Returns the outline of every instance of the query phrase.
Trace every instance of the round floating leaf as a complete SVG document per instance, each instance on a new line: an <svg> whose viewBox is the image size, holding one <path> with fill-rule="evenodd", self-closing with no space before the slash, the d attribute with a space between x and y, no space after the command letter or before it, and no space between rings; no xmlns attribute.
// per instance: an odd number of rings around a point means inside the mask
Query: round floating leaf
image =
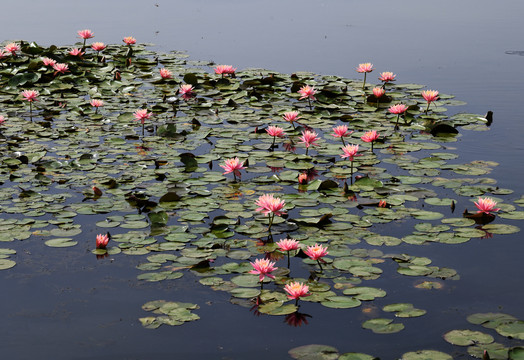
<svg viewBox="0 0 524 360"><path fill-rule="evenodd" d="M484 352L487 351L491 360L507 360L509 355L508 354L508 348L503 345L499 343L492 343L490 344L484 344L469 346L467 350L470 355L476 358L481 359L485 359Z"/></svg>
<svg viewBox="0 0 524 360"><path fill-rule="evenodd" d="M8 259L0 259L0 270L5 270L14 267L16 264L16 262Z"/></svg>
<svg viewBox="0 0 524 360"><path fill-rule="evenodd" d="M373 300L378 297L382 297L386 296L386 291L377 288L369 287L354 287L343 290L344 295L349 295L353 296L358 299L364 301L368 301Z"/></svg>
<svg viewBox="0 0 524 360"><path fill-rule="evenodd" d="M361 301L356 298L351 297L339 296L333 296L325 298L325 300L321 302L322 305L331 308L352 308L360 306L361 302Z"/></svg>
<svg viewBox="0 0 524 360"><path fill-rule="evenodd" d="M413 304L407 303L395 303L397 304L392 304L384 306L382 311L389 312L395 312L396 317L406 318L423 316L426 312L425 310L414 308Z"/></svg>
<svg viewBox="0 0 524 360"><path fill-rule="evenodd" d="M58 248L65 247L71 247L77 245L78 242L73 240L72 238L55 238L57 239L52 239L45 241L45 245L49 246L50 247L60 247Z"/></svg>
<svg viewBox="0 0 524 360"><path fill-rule="evenodd" d="M478 313L467 316L467 321L473 324L480 325L489 328L495 328L499 325L512 322L517 320L516 318L510 315L502 313Z"/></svg>
<svg viewBox="0 0 524 360"><path fill-rule="evenodd" d="M496 331L501 335L521 340L524 340L524 321L516 321L500 325L495 328Z"/></svg>
<svg viewBox="0 0 524 360"><path fill-rule="evenodd" d="M508 353L509 359L512 360L524 360L524 347L515 347L511 349L510 349Z"/></svg>
<svg viewBox="0 0 524 360"><path fill-rule="evenodd" d="M278 301L273 302L265 303L259 306L257 310L261 313L277 316L286 315L294 313L297 311L298 307L293 304L287 304L283 305L282 303Z"/></svg>
<svg viewBox="0 0 524 360"><path fill-rule="evenodd" d="M404 329L404 325L401 323L393 323L393 319L377 318L378 319L373 319L365 321L362 325L363 328L371 330L375 333L380 334L388 334L395 333L399 332Z"/></svg>
<svg viewBox="0 0 524 360"><path fill-rule="evenodd" d="M377 358L373 356L367 354L359 353L344 353L337 359L340 360L377 360Z"/></svg>
<svg viewBox="0 0 524 360"><path fill-rule="evenodd" d="M339 356L338 351L335 347L324 345L312 344L298 347L292 349L288 352L290 356L294 359L301 360L336 360Z"/></svg>
<svg viewBox="0 0 524 360"><path fill-rule="evenodd" d="M493 342L494 338L490 335L478 331L466 330L453 330L444 334L444 339L448 342L454 345L463 346L467 346L477 344L489 344Z"/></svg>
<svg viewBox="0 0 524 360"><path fill-rule="evenodd" d="M513 225L501 224L489 224L483 226L482 229L495 234L511 234L516 233L520 231L519 227Z"/></svg>
<svg viewBox="0 0 524 360"><path fill-rule="evenodd" d="M260 293L260 289L250 288L236 288L230 291L231 295L232 295L239 298L252 298L256 297L261 294Z"/></svg>
<svg viewBox="0 0 524 360"><path fill-rule="evenodd" d="M402 357L403 360L453 360L453 358L449 355L445 353L433 350L418 350L420 351L404 353Z"/></svg>

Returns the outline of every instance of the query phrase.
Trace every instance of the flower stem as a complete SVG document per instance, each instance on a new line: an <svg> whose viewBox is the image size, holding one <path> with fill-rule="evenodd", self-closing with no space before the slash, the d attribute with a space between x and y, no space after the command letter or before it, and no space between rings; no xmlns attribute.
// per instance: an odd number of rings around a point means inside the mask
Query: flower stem
<svg viewBox="0 0 524 360"><path fill-rule="evenodd" d="M317 262L320 268L321 273L323 270L323 268L322 267L319 259L317 259Z"/></svg>
<svg viewBox="0 0 524 360"><path fill-rule="evenodd" d="M346 145L346 144L344 140L344 138L345 137L341 136L341 139L343 143L344 148Z"/></svg>
<svg viewBox="0 0 524 360"><path fill-rule="evenodd" d="M429 101L425 112L426 116L428 112L429 111L430 103Z"/></svg>
<svg viewBox="0 0 524 360"><path fill-rule="evenodd" d="M368 73L364 72L364 81L362 90L364 91L365 90L366 78L367 74Z"/></svg>
<svg viewBox="0 0 524 360"><path fill-rule="evenodd" d="M270 230L273 223L274 217L274 213L271 213L269 220L268 232Z"/></svg>
<svg viewBox="0 0 524 360"><path fill-rule="evenodd" d="M287 266L289 270L290 267L290 252L291 251L287 250L287 254L288 258L287 261L288 259Z"/></svg>

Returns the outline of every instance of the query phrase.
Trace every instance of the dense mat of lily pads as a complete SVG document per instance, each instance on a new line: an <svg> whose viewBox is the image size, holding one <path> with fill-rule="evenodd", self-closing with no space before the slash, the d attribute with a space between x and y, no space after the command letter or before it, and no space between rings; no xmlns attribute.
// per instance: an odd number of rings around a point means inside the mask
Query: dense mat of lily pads
<svg viewBox="0 0 524 360"><path fill-rule="evenodd" d="M69 247L88 240L96 256L142 256L140 281L173 281L184 276L197 276L201 285L230 293L232 303L257 308L258 312L300 322L298 300L341 309L357 307L376 298L388 297L386 291L374 286L372 281L383 275L382 263L395 262L399 274L420 279L417 286L424 289L440 289L443 282L460 278L456 271L427 257L414 256L394 250L397 245L457 244L492 235L516 233L523 217L524 198L500 187L488 176L497 163L479 160L462 164L452 145L467 130L488 131L489 120L474 114L446 115L447 107L464 104L443 93L430 102L421 96L423 86L385 81L375 88L361 81L302 72L289 75L261 69L242 69L189 60L182 52L159 54L128 39L127 44L90 47L45 47L25 42L0 59L1 141L3 147L0 170L1 242L42 239L49 247ZM154 315L139 319L148 329L198 320L198 304L153 299L142 308ZM397 332L409 325L409 317L423 316L428 311L408 302L385 305L381 317L365 321L361 327L380 334ZM482 357L482 350L489 348L501 359L520 348L494 344L492 336L475 331L459 330L444 335L447 342L468 347L473 356ZM522 321L507 315L476 315L473 324L498 323L488 327L505 336L524 340ZM265 216L254 202L269 193L281 201L282 211ZM488 196L499 204L498 214L477 213L473 201ZM16 251L5 247L1 250L0 269L16 266ZM275 263L265 278L251 263L264 258ZM282 252L275 243L288 237L298 240L298 249ZM291 282L308 287L304 296L283 291ZM329 253L316 259L305 255L317 243ZM422 353L419 357L406 354L404 359L447 359L451 356ZM242 165L225 175L221 166L236 157ZM104 236L87 240L83 232L94 225ZM371 355L346 353L340 359L373 359ZM309 354L326 349L306 348L291 353L298 359L302 350ZM341 138L333 128L343 125L350 129ZM373 130L379 136L369 144L364 135ZM307 132L315 132L318 138L309 142ZM343 145L360 145L342 150ZM289 121L291 111L299 112Z"/></svg>

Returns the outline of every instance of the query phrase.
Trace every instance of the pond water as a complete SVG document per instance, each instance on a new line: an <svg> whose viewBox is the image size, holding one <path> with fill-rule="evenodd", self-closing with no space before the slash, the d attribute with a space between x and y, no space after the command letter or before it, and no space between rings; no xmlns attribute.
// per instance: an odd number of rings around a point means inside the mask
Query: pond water
<svg viewBox="0 0 524 360"><path fill-rule="evenodd" d="M457 358L468 358L466 348L452 345L443 339L443 334L456 329L469 329L488 333L507 347L524 345L466 320L467 315L500 311L524 320L523 232L475 239L456 245L433 243L422 246L404 244L381 250L385 253L401 253L430 258L436 266L457 270L460 280L441 280L442 289L427 291L413 287L423 278L399 275L392 260L379 265L384 274L376 280L364 281L362 285L385 289L388 295L353 309L331 309L312 302L301 302L300 313L308 314L301 326L289 326L284 316L261 315L230 302L231 294L199 284L200 277L187 271L181 279L155 282L136 280L144 272L136 268L147 257L118 254L99 260L91 252L96 234L106 230L94 226L108 215L79 215L74 222L82 224L83 233L75 238L79 245L62 249L49 248L35 237L2 245L16 250L16 267L0 272L3 293L1 305L3 354L19 359L44 358L65 359L161 359L184 358L240 359L289 359L288 350L302 345L321 344L336 347L340 353L361 352L385 359L399 358L406 352L426 349L439 350ZM484 160L498 163L486 177L494 178L500 188L515 190L511 195L496 195L508 204L522 196L524 114L521 97L524 92L524 57L506 52L524 50L522 42L524 3L517 1L454 1L424 2L407 0L397 4L390 1L199 1L92 1L87 4L52 0L44 2L34 1L3 4L3 14L18 14L3 19L3 40L29 40L45 46L74 44L77 30L89 28L95 32L95 40L120 45L122 37L132 35L141 43L152 43L156 51L186 50L191 59L230 64L239 69L264 68L287 74L302 71L361 80L354 67L370 60L377 70L367 78L373 84L381 71L394 71L400 84L419 83L468 104L449 107L447 114L464 113L482 114L493 110L494 120L488 131L460 131L459 141L444 144L460 155L456 163ZM138 319L149 315L140 307L149 301L161 299L199 304L199 320L179 326L163 326L153 330L143 328ZM394 334L376 334L360 326L366 319L395 316L381 312L384 305L406 301L428 312L424 316L402 320L406 329ZM416 220L373 225L374 233L403 237ZM300 259L292 259L293 277L307 278L310 272ZM461 216L465 206L474 207L462 198L454 214L445 206L445 217ZM496 219L501 222L523 227L522 221ZM442 190L442 196L450 196L449 190ZM254 176L246 173L244 183ZM17 186L7 181L2 187Z"/></svg>

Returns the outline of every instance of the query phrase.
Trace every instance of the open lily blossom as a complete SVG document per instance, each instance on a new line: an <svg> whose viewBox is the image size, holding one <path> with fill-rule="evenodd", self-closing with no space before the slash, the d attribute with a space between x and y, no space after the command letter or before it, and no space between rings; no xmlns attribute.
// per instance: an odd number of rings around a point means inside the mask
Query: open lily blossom
<svg viewBox="0 0 524 360"><path fill-rule="evenodd" d="M372 91L373 91L374 96L377 98L379 98L385 94L385 89L384 89L381 87L374 87Z"/></svg>
<svg viewBox="0 0 524 360"><path fill-rule="evenodd" d="M362 73L368 73L373 71L374 70L373 65L372 63L361 63L356 69L357 72Z"/></svg>
<svg viewBox="0 0 524 360"><path fill-rule="evenodd" d="M163 79L171 79L172 77L172 72L166 68L161 68L159 71L160 75L162 78Z"/></svg>
<svg viewBox="0 0 524 360"><path fill-rule="evenodd" d="M327 255L328 254L327 247L325 247L320 244L315 243L315 245L311 246L307 246L306 250L304 252L309 258L313 260L317 260Z"/></svg>
<svg viewBox="0 0 524 360"><path fill-rule="evenodd" d="M407 106L403 104L398 104L391 106L388 110L390 113L395 114L402 114L408 110L408 106Z"/></svg>
<svg viewBox="0 0 524 360"><path fill-rule="evenodd" d="M82 56L86 53L81 51L83 50L76 48L71 49L68 53L69 53L69 55L81 57Z"/></svg>
<svg viewBox="0 0 524 360"><path fill-rule="evenodd" d="M287 294L288 299L293 299L297 300L301 297L305 297L311 295L310 293L309 295L309 287L300 282L290 282L284 286L284 289Z"/></svg>
<svg viewBox="0 0 524 360"><path fill-rule="evenodd" d="M90 105L96 108L101 107L105 104L104 103L102 100L97 99L93 99L90 101Z"/></svg>
<svg viewBox="0 0 524 360"><path fill-rule="evenodd" d="M94 33L92 31L88 29L83 29L85 30L79 30L77 33L80 38L85 39L83 40L89 39L94 37Z"/></svg>
<svg viewBox="0 0 524 360"><path fill-rule="evenodd" d="M396 74L394 74L391 72L382 72L380 75L379 80L380 80L386 83L389 82L394 81L396 77Z"/></svg>
<svg viewBox="0 0 524 360"><path fill-rule="evenodd" d="M3 124L6 120L6 118L2 115L0 115L0 124Z"/></svg>
<svg viewBox="0 0 524 360"><path fill-rule="evenodd" d="M361 136L361 140L365 142L373 142L378 139L380 134L377 133L376 130L370 130L372 131L368 131Z"/></svg>
<svg viewBox="0 0 524 360"><path fill-rule="evenodd" d="M35 90L26 90L21 93L21 94L24 98L25 101L32 102L37 101L37 97L39 96L39 92Z"/></svg>
<svg viewBox="0 0 524 360"><path fill-rule="evenodd" d="M96 248L99 249L105 249L109 241L109 236L106 234L98 234L96 237Z"/></svg>
<svg viewBox="0 0 524 360"><path fill-rule="evenodd" d="M44 57L43 59L42 57L42 61L45 66L51 66L51 67L56 64L56 60L46 57Z"/></svg>
<svg viewBox="0 0 524 360"><path fill-rule="evenodd" d="M476 213L481 213L490 214L491 212L495 212L501 209L499 208L494 208L497 204L497 202L491 198L487 197L483 198L479 197L478 202L474 202L475 206L479 209Z"/></svg>
<svg viewBox="0 0 524 360"><path fill-rule="evenodd" d="M285 112L283 115L284 120L292 123L297 121L297 120L301 118L298 111L291 111L289 112Z"/></svg>
<svg viewBox="0 0 524 360"><path fill-rule="evenodd" d="M319 140L318 134L317 133L313 131L305 130L306 131L302 131L302 136L298 139L302 140L298 143L304 143L307 149L312 146L317 146L319 145L315 142Z"/></svg>
<svg viewBox="0 0 524 360"><path fill-rule="evenodd" d="M266 259L257 259L253 262L250 262L254 269L248 272L251 274L255 274L259 275L259 281L262 282L266 276L273 279L276 277L270 273L279 268L274 266L276 262L271 262L270 260Z"/></svg>
<svg viewBox="0 0 524 360"><path fill-rule="evenodd" d="M299 243L297 240L293 239L283 239L276 243L280 250L282 251L286 251L297 250L299 247Z"/></svg>
<svg viewBox="0 0 524 360"><path fill-rule="evenodd" d="M427 113L429 109L430 104L435 101L439 99L439 95L438 97L439 92L435 90L425 90L421 92L422 97L427 101L427 107L425 112Z"/></svg>
<svg viewBox="0 0 524 360"><path fill-rule="evenodd" d="M136 39L134 37L128 36L123 38L123 42L127 45L131 45L136 43Z"/></svg>
<svg viewBox="0 0 524 360"><path fill-rule="evenodd" d="M235 74L237 68L233 68L233 66L229 65L218 65L214 68L214 72L223 76L224 75L231 75Z"/></svg>
<svg viewBox="0 0 524 360"><path fill-rule="evenodd" d="M193 87L191 84L183 84L180 86L179 93L184 97L189 97L194 94L193 93L194 88Z"/></svg>
<svg viewBox="0 0 524 360"><path fill-rule="evenodd" d="M270 136L277 137L283 137L285 134L284 129L277 126L268 126L265 130Z"/></svg>
<svg viewBox="0 0 524 360"><path fill-rule="evenodd" d="M102 42L93 42L95 43L91 44L91 48L96 51L99 52L105 49L106 47L106 45Z"/></svg>
<svg viewBox="0 0 524 360"><path fill-rule="evenodd" d="M140 121L142 125L143 124L144 124L146 119L150 119L150 117L154 114L151 112L149 112L149 114L147 109L138 109L133 113L134 119L134 121Z"/></svg>
<svg viewBox="0 0 524 360"><path fill-rule="evenodd" d="M8 43L4 48L5 51L10 52L13 56L16 55L16 52L21 50L20 45L19 45L15 43Z"/></svg>
<svg viewBox="0 0 524 360"><path fill-rule="evenodd" d="M234 172L238 172L240 170L245 169L244 164L244 162L241 162L238 157L234 157L236 158L225 159L223 166L222 164L218 165L223 168L225 171L223 175Z"/></svg>
<svg viewBox="0 0 524 360"><path fill-rule="evenodd" d="M345 125L340 125L333 128L334 133L330 135L340 138L346 137L353 133L353 131L349 131L347 126Z"/></svg>
<svg viewBox="0 0 524 360"><path fill-rule="evenodd" d="M347 145L342 148L344 154L341 155L342 158L349 158L350 161L353 161L355 156L361 156L361 154L358 154L359 146L360 145Z"/></svg>
<svg viewBox="0 0 524 360"><path fill-rule="evenodd" d="M266 194L260 196L254 203L259 207L254 210L262 213L266 216L271 213L275 215L280 216L284 214L285 201L280 199L281 198L276 197L272 194Z"/></svg>
<svg viewBox="0 0 524 360"><path fill-rule="evenodd" d="M68 65L63 63L56 63L52 66L55 71L55 74L62 73L60 74L64 74L69 71Z"/></svg>
<svg viewBox="0 0 524 360"><path fill-rule="evenodd" d="M315 96L314 95L316 94L316 90L308 85L301 87L299 91L298 89L298 93L302 96L299 99L301 100L307 98L311 100L316 100Z"/></svg>

